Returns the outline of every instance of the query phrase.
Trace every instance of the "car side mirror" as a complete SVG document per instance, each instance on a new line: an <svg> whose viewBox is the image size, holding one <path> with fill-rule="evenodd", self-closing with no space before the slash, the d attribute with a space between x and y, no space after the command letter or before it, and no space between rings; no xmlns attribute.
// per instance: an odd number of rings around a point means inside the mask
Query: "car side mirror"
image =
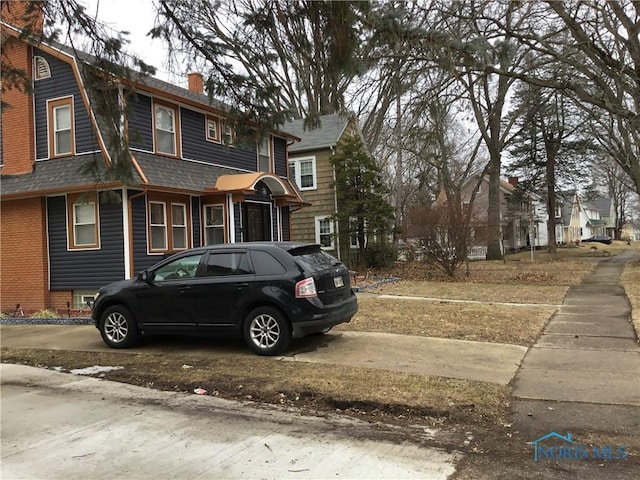
<svg viewBox="0 0 640 480"><path fill-rule="evenodd" d="M138 279L144 281L145 283L149 283L151 280L152 276L147 270L143 270L138 276Z"/></svg>

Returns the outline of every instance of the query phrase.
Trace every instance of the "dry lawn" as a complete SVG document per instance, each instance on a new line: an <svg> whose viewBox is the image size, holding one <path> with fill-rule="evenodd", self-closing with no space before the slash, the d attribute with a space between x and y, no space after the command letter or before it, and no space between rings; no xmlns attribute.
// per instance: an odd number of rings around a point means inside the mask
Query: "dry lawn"
<svg viewBox="0 0 640 480"><path fill-rule="evenodd" d="M2 348L2 361L48 367L62 367L66 370L96 365L125 367L123 369L103 374L105 379L173 391L193 392L195 388L203 388L211 395L234 399L292 406L314 411L340 411L351 414L368 415L440 424L450 421L482 424L497 423L506 413L509 391L508 387L488 383L415 375L364 368L284 361L252 355L214 358L175 355L52 351Z"/></svg>
<svg viewBox="0 0 640 480"><path fill-rule="evenodd" d="M627 296L631 305L632 311L632 320L636 333L636 337L640 337L640 261L635 261L635 262L627 264L621 278L621 283L624 287Z"/></svg>
<svg viewBox="0 0 640 480"><path fill-rule="evenodd" d="M525 284L491 283L442 282L430 281L413 281L403 281L383 285L370 291L377 294L409 296L443 299L448 299L490 302L495 302L560 305L570 285L529 285Z"/></svg>
<svg viewBox="0 0 640 480"><path fill-rule="evenodd" d="M447 303L418 300L403 300L371 297L359 298L360 310L350 323L335 328L339 330L348 330L391 333L512 344L527 346L533 345L546 323L556 310L552 307L520 307L486 304Z"/></svg>

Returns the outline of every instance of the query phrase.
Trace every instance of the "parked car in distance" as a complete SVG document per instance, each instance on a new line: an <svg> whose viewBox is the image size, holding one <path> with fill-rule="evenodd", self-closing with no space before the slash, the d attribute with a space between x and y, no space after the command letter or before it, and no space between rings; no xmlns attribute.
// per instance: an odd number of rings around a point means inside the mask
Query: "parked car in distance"
<svg viewBox="0 0 640 480"><path fill-rule="evenodd" d="M276 355L288 348L292 339L315 333L324 333L337 324L349 322L358 309L356 296L350 285L350 275L347 267L335 258L320 249L320 245L288 242L250 242L202 247L180 252L139 273L136 278L115 282L101 288L92 307L92 318L105 343L112 348L126 348L134 345L142 334L219 335L242 335L250 349L261 355Z"/></svg>
<svg viewBox="0 0 640 480"><path fill-rule="evenodd" d="M609 245L610 244L612 243L612 238L606 235L596 235L589 238L581 241L586 242L597 242Z"/></svg>

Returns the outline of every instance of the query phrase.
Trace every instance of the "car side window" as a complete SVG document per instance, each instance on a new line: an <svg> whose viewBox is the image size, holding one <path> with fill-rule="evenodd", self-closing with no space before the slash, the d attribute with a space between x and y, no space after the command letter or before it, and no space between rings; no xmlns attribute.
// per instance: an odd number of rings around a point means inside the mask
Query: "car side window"
<svg viewBox="0 0 640 480"><path fill-rule="evenodd" d="M270 253L263 251L257 250L251 252L251 255L256 275L265 275L282 274L286 272L286 268L275 258Z"/></svg>
<svg viewBox="0 0 640 480"><path fill-rule="evenodd" d="M194 255L183 257L168 263L157 269L154 274L154 281L184 280L187 279L195 278L202 254Z"/></svg>
<svg viewBox="0 0 640 480"><path fill-rule="evenodd" d="M202 275L207 277L216 276L243 275L252 273L246 253L247 252L223 252L219 253L210 253L207 260L206 267Z"/></svg>

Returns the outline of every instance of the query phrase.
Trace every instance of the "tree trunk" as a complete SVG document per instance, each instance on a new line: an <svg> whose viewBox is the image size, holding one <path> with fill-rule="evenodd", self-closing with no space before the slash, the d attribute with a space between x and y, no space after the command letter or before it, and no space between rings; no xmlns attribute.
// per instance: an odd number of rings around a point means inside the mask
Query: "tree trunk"
<svg viewBox="0 0 640 480"><path fill-rule="evenodd" d="M555 186L555 159L557 150L547 149L546 162L546 178L547 200L548 220L547 224L548 246L548 251L551 255L557 253L556 243L555 216L556 207Z"/></svg>
<svg viewBox="0 0 640 480"><path fill-rule="evenodd" d="M500 212L500 152L491 152L489 172L488 213L487 244L487 249L486 260L499 260L503 259L502 246L502 238Z"/></svg>

